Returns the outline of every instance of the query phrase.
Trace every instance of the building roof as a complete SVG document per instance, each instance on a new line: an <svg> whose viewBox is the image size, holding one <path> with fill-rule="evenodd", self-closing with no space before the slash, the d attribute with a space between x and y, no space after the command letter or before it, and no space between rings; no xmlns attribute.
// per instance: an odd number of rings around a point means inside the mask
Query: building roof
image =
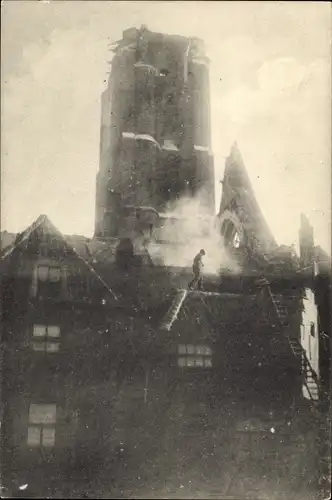
<svg viewBox="0 0 332 500"><path fill-rule="evenodd" d="M86 242L80 238L70 237L65 237L53 224L46 215L40 215L31 225L22 232L17 234L14 243L7 248L6 248L0 257L2 261L6 261L13 254L14 250L23 244L28 242L32 234L37 231L40 227L45 233L53 235L64 242L84 264L89 270L106 289L112 295L113 299L117 300L117 297L110 287L93 267L93 255L91 249L89 248L88 241Z"/></svg>

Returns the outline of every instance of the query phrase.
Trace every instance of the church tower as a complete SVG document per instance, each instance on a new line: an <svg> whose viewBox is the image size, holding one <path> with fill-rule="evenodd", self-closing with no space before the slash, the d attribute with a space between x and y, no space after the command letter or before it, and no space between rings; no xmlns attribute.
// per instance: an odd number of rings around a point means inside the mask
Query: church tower
<svg viewBox="0 0 332 500"><path fill-rule="evenodd" d="M150 32L144 25L141 29L132 28L123 32L123 38L112 46L114 56L111 62L111 70L107 88L102 95L102 109L99 171L97 175L95 233L97 237L118 237L125 217L138 207L151 208L151 212L164 212L169 203L183 196L195 196L198 192L205 206L213 215L215 210L213 157L211 151L209 77L209 61L205 54L203 42L198 39Z"/></svg>

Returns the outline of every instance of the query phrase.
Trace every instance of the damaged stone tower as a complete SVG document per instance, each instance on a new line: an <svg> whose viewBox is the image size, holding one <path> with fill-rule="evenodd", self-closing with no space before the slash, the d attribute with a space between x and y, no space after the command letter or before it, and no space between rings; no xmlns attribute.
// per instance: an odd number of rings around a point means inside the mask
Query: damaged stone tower
<svg viewBox="0 0 332 500"><path fill-rule="evenodd" d="M114 51L108 85L102 95L102 109L99 171L97 175L95 237L117 237L126 218L134 217L138 207L156 213L165 212L169 203L183 196L194 196L199 193L203 204L213 215L215 211L213 158L211 150L209 78L209 61L204 52L204 43L198 39L150 32L146 27L139 29L131 28L123 32L123 38L110 47Z"/></svg>

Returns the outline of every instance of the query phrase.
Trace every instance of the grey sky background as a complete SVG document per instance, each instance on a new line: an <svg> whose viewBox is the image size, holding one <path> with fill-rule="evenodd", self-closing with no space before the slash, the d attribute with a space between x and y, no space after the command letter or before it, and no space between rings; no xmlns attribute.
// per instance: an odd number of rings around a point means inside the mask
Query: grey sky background
<svg viewBox="0 0 332 500"><path fill-rule="evenodd" d="M94 226L95 180L99 159L100 98L107 76L107 62L111 57L106 44L121 37L123 29L144 24L156 31L198 36L204 39L211 62L211 95L213 143L217 183L222 177L225 159L233 142L237 141L259 202L267 220L279 244L297 243L300 213L306 213L315 229L316 242L330 253L331 191L331 4L326 2L201 2L15 1L5 0L2 4L1 84L2 114L2 176L1 189L2 201L1 230L20 231L44 212L63 233L92 235ZM221 200L219 183L217 189L217 204Z"/></svg>

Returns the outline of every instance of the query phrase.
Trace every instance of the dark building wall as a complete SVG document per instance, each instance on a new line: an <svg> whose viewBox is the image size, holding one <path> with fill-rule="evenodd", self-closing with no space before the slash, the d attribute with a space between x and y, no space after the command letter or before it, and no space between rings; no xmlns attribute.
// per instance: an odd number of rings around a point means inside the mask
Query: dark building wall
<svg viewBox="0 0 332 500"><path fill-rule="evenodd" d="M5 363L7 408L4 423L7 439L8 473L31 474L36 484L50 483L52 477L59 476L70 484L80 484L85 489L94 482L106 492L112 477L122 478L127 489L138 486L136 477L151 478L158 487L157 472L168 470L170 480L176 465L183 475L194 474L195 460L202 454L208 458L202 464L202 480L206 481L218 465L238 464L245 447L247 459L243 463L248 469L248 460L257 471L271 449L276 461L269 461L270 466L283 468L277 456L294 457L299 435L306 435L303 430L290 437L287 421L294 421L294 414L301 403L301 383L298 363L291 357L281 331L275 331L273 314L257 295L212 296L204 302L199 296L189 298L170 332L160 331L158 326L172 299L171 285L174 279L167 269L139 268L128 277L114 267L103 273L118 295L124 298L116 304L105 304L98 298L94 301L95 292L101 293L100 285L91 279L89 299L83 304L80 295L65 294L58 298L48 299L31 296L36 255L29 246L26 255L18 254L11 272L16 281L14 289L15 306L7 317L7 338ZM56 404L55 445L51 448L33 448L26 446L30 402ZM32 325L45 322L60 325L60 350L52 353L32 351ZM178 365L179 345L206 345L212 347L212 367L187 368ZM239 441L238 429L245 420L255 418L266 426L265 441L261 434L250 441L248 433ZM81 269L73 254L55 244L53 258L66 266L69 285L70 268ZM270 428L277 425L285 443L277 442L271 434ZM309 458L314 457L308 447L309 440L304 442L304 450ZM296 305L294 305L294 326L296 330ZM271 410L275 416L266 418ZM165 308L164 314L157 306Z"/></svg>

